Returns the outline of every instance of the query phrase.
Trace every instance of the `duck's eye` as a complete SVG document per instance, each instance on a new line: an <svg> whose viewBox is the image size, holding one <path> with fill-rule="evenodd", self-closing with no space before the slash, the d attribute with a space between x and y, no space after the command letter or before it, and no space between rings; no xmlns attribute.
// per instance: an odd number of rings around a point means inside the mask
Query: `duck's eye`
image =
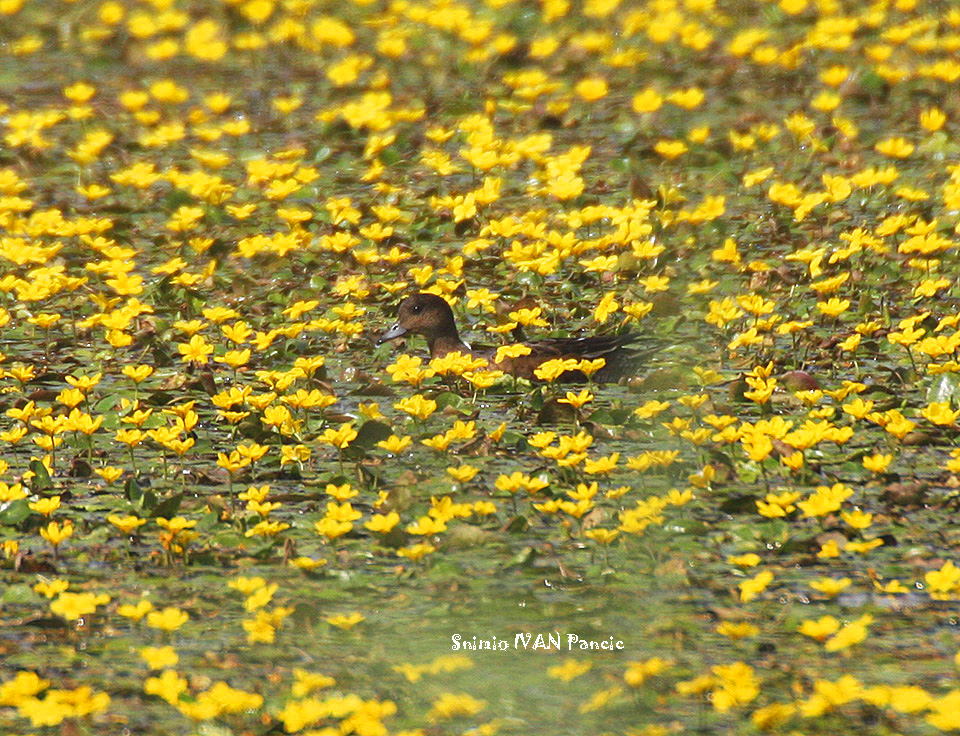
<svg viewBox="0 0 960 736"><path fill-rule="evenodd" d="M412 312L416 314L416 313L420 313L422 310L422 306L420 305L414 305L411 309Z"/></svg>

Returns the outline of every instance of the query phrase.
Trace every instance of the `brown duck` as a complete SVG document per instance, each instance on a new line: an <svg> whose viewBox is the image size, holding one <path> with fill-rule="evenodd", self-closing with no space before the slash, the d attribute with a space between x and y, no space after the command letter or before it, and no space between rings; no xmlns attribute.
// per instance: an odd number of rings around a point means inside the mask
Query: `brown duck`
<svg viewBox="0 0 960 736"><path fill-rule="evenodd" d="M630 374L629 367L658 349L659 346L634 351L625 347L636 339L636 335L627 333L618 335L562 338L550 338L522 343L532 350L529 354L495 362L496 347L484 346L471 346L460 338L455 322L453 312L446 300L436 295L422 292L403 299L399 307L397 320L377 341L378 345L410 333L422 335L426 338L431 358L438 358L455 351L487 359L492 366L518 377L535 380L534 371L544 362L555 359L589 359L604 358L607 364L595 374L594 380L601 382L617 381L622 376ZM582 381L587 378L581 371L571 370L560 375L560 381Z"/></svg>

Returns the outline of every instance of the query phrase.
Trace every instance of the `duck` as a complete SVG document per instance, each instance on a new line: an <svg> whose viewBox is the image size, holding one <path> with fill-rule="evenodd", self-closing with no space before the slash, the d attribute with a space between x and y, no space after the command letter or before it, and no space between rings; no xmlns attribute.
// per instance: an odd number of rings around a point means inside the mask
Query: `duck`
<svg viewBox="0 0 960 736"><path fill-rule="evenodd" d="M637 339L635 333L542 339L520 343L531 349L528 354L496 361L497 348L492 346L472 346L460 337L452 309L446 300L432 293L420 292L407 297L400 303L396 322L380 336L376 344L380 345L408 334L422 335L426 340L431 359L441 358L449 353L456 352L486 359L492 367L519 378L535 381L537 368L545 362L556 359L606 359L606 364L591 379L598 382L614 382L629 374L629 366L660 348L652 345L640 350L632 350L627 347ZM557 380L565 382L584 382L588 376L576 369L563 372Z"/></svg>

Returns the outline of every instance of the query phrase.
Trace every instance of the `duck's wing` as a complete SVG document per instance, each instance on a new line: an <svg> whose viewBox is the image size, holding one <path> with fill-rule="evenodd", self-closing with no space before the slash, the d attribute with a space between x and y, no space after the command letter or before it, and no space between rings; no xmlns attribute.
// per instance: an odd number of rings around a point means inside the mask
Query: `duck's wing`
<svg viewBox="0 0 960 736"><path fill-rule="evenodd" d="M556 353L555 357L593 359L604 358L607 364L593 377L596 382L614 382L637 374L651 356L665 347L666 343L647 337L642 337L636 333L625 333L617 335L594 336L579 338L558 338L545 341ZM585 377L578 371L569 371L562 376L561 381L581 382Z"/></svg>
<svg viewBox="0 0 960 736"><path fill-rule="evenodd" d="M546 360L554 358L582 358L593 359L606 356L626 347L630 353L635 350L644 355L648 355L664 347L659 342L655 343L648 338L643 338L637 333L621 333L623 334L575 337L549 338L538 340L520 341L518 342L530 348L533 356ZM471 348L474 355L495 355L498 346L482 345L474 343Z"/></svg>
<svg viewBox="0 0 960 736"><path fill-rule="evenodd" d="M533 380L538 365L553 359L594 359L603 358L607 361L606 365L594 378L600 382L615 381L621 377L635 374L649 356L664 347L662 343L641 337L634 332L616 335L552 338L521 343L531 349L531 353L517 358L507 358L497 365L501 369L516 376ZM494 346L473 345L472 355L485 357L492 362L497 350ZM566 371L559 380L563 382L583 382L587 378L581 371Z"/></svg>
<svg viewBox="0 0 960 736"><path fill-rule="evenodd" d="M535 351L544 355L549 354L555 357L567 357L593 359L610 355L632 342L636 336L629 333L615 335L608 335L562 338L550 338L539 341L525 343Z"/></svg>

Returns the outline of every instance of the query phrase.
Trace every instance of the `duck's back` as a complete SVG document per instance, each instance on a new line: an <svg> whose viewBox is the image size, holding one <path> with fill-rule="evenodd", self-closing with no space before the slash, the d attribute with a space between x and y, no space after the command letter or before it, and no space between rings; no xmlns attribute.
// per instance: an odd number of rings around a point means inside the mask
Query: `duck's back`
<svg viewBox="0 0 960 736"><path fill-rule="evenodd" d="M639 340L636 333L625 333L617 335L553 338L522 343L531 349L531 354L505 361L502 368L519 377L535 380L536 369L545 362L556 359L593 360L603 358L607 363L592 378L598 382L615 382L623 377L632 375L639 371L644 360L663 346L650 343L633 348L627 347ZM585 382L588 378L582 371L574 370L565 372L558 378L559 382Z"/></svg>

